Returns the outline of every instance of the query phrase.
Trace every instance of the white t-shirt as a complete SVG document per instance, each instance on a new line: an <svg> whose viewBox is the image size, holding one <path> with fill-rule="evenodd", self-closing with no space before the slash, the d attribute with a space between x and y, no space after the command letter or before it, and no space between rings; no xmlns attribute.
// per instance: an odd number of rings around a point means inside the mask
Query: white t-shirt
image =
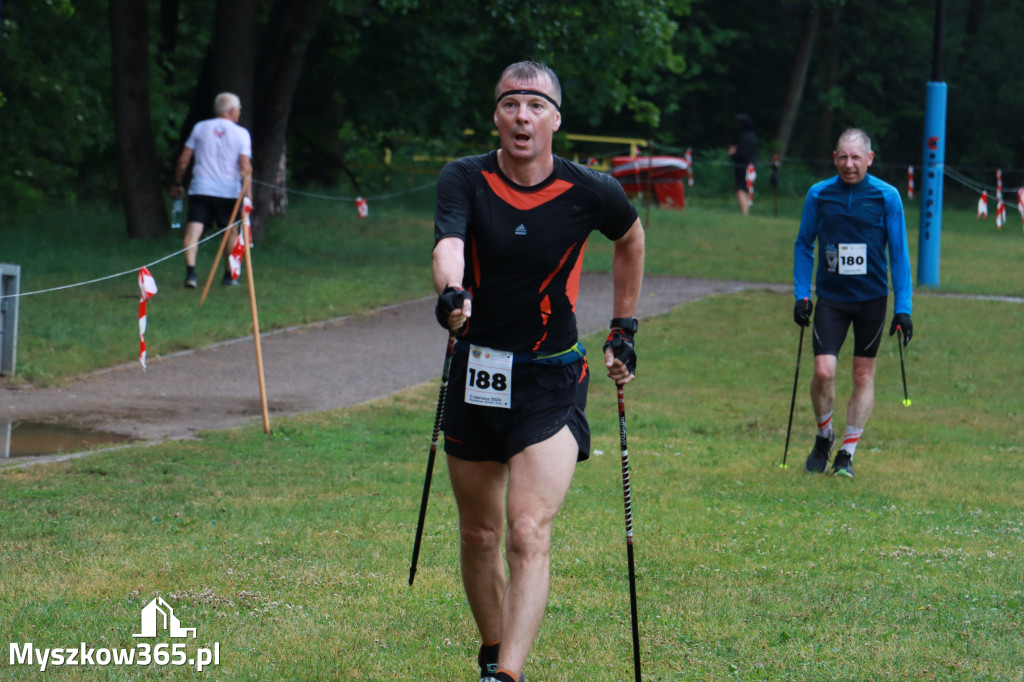
<svg viewBox="0 0 1024 682"><path fill-rule="evenodd" d="M197 122L184 145L194 151L194 166L188 194L230 198L236 198L240 192L242 180L239 168L239 155L251 156L251 136L247 130L227 118L220 117Z"/></svg>

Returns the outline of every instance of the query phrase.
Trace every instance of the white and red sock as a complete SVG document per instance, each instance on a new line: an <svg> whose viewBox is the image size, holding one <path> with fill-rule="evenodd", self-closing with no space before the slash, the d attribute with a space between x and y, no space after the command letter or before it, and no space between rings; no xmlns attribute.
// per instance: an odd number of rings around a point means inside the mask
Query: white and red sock
<svg viewBox="0 0 1024 682"><path fill-rule="evenodd" d="M816 415L817 427L817 437L829 438L833 435L832 420L833 411L829 411L826 415Z"/></svg>
<svg viewBox="0 0 1024 682"><path fill-rule="evenodd" d="M845 451L853 456L864 429L847 426L845 432L842 445L840 449Z"/></svg>

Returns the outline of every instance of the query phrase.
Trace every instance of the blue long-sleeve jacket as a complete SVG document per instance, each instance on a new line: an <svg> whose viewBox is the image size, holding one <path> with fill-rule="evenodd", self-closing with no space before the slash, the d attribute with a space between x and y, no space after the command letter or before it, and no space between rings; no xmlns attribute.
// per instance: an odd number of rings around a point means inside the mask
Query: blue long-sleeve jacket
<svg viewBox="0 0 1024 682"><path fill-rule="evenodd" d="M799 231L794 248L794 293L797 300L810 297L815 241L819 243L819 263L815 282L816 292L819 297L842 302L858 302L889 296L888 273L891 267L894 296L894 313L912 314L912 282L903 206L898 190L868 173L861 182L854 185L844 183L838 175L813 185L806 196Z"/></svg>

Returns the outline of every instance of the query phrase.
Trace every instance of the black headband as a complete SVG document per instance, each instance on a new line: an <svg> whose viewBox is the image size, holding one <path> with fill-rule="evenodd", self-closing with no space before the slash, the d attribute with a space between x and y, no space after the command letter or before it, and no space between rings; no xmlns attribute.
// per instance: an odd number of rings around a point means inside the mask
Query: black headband
<svg viewBox="0 0 1024 682"><path fill-rule="evenodd" d="M523 89L521 90L509 90L502 93L496 98L496 104L509 95L535 95L543 98L551 103L560 114L560 105L550 96L540 91L527 89Z"/></svg>

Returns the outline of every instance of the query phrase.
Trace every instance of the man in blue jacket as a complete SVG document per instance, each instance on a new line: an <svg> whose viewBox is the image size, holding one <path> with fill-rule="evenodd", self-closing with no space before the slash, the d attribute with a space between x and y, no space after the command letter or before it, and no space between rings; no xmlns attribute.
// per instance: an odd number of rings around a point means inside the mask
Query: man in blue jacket
<svg viewBox="0 0 1024 682"><path fill-rule="evenodd" d="M869 136L861 129L848 129L840 136L833 156L838 175L811 186L806 198L794 252L794 321L800 326L810 326L813 307L810 298L815 242L819 244L819 262L815 284L818 301L813 321L814 374L810 391L817 424L816 442L804 465L808 472L826 472L835 437L832 423L837 357L851 325L854 331L853 388L847 408L845 435L833 463L833 473L853 477L852 459L874 404L875 360L883 334L889 291L889 271L891 267L894 298L894 313L889 332L890 336L900 329L904 346L912 338L912 284L903 205L898 190L868 173L874 157Z"/></svg>

